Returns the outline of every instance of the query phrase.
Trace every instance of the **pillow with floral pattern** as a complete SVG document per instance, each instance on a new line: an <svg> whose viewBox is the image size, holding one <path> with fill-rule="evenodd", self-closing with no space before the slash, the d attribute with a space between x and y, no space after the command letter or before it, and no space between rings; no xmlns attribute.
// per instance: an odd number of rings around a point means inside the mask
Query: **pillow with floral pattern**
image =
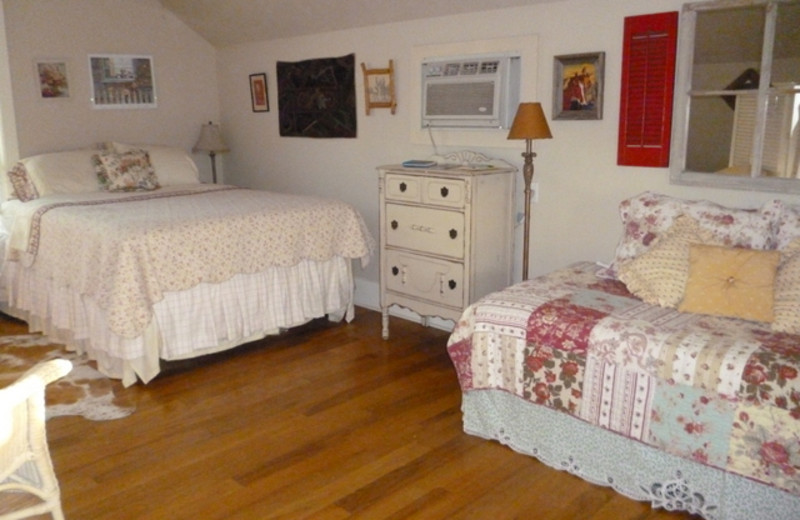
<svg viewBox="0 0 800 520"><path fill-rule="evenodd" d="M39 193L27 172L24 164L18 161L7 174L12 187L14 196L20 201L25 202L39 198Z"/></svg>
<svg viewBox="0 0 800 520"><path fill-rule="evenodd" d="M711 232L721 246L764 250L774 249L777 243L777 228L781 213L782 203L778 200L773 200L766 203L760 208L748 209L732 208L704 200L686 200L648 191L620 203L619 210L623 226L623 234L617 246L612 267L614 271L620 263L636 257L646 251L662 236L670 229L676 218L685 214L695 219L700 227Z"/></svg>
<svg viewBox="0 0 800 520"><path fill-rule="evenodd" d="M97 154L92 157L98 179L103 189L113 192L120 191L151 191L160 187L156 174L150 162L148 153L143 150L133 150L122 153L108 151Z"/></svg>

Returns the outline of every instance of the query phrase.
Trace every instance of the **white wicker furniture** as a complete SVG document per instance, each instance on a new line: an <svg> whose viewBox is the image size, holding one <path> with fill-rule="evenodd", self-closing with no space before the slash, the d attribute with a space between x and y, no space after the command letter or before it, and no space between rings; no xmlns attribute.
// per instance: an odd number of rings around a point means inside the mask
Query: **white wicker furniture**
<svg viewBox="0 0 800 520"><path fill-rule="evenodd" d="M0 495L2 502L12 502L5 499L15 494L30 494L41 499L30 505L26 505L12 512L0 512L0 520L14 520L49 513L57 520L64 518L60 501L60 489L48 450L45 425L45 386L67 374L72 368L72 363L66 360L58 359L38 364L9 386L0 390Z"/></svg>

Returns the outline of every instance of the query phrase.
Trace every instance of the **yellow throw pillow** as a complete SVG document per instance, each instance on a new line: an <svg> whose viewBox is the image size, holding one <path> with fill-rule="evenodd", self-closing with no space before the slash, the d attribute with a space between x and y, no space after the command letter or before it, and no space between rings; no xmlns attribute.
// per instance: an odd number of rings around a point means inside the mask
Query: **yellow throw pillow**
<svg viewBox="0 0 800 520"><path fill-rule="evenodd" d="M691 244L689 254L689 274L684 298L679 307L680 311L732 317L765 322L773 322L774 283L777 269L780 262L780 252Z"/></svg>
<svg viewBox="0 0 800 520"><path fill-rule="evenodd" d="M796 334L800 334L800 237L788 244L782 252L782 261L777 273L775 282L774 307L774 320L771 327L775 331Z"/></svg>
<svg viewBox="0 0 800 520"><path fill-rule="evenodd" d="M700 227L696 220L686 215L681 215L674 222L664 236L645 252L636 257L622 263L618 268L618 277L626 286L630 292L646 302L666 307L676 307L683 297L688 275L689 247L690 243L717 243L711 232Z"/></svg>

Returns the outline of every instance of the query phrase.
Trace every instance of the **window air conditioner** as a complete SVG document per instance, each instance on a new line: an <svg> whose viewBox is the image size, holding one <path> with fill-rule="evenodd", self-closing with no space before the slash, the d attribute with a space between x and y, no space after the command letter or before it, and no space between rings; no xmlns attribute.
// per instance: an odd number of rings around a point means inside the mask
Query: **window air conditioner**
<svg viewBox="0 0 800 520"><path fill-rule="evenodd" d="M434 127L477 128L509 128L518 107L520 91L520 56L505 54L454 58L433 58L422 62L422 105L421 128Z"/></svg>

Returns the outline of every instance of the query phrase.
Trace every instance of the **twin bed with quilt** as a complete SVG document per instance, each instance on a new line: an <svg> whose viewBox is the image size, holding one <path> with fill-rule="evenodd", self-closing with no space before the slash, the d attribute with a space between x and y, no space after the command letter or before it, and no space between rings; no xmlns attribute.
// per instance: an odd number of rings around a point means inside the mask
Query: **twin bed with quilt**
<svg viewBox="0 0 800 520"><path fill-rule="evenodd" d="M138 380L148 382L159 373L160 360L185 359L227 349L326 315L332 320L353 319L352 259L367 262L375 246L357 210L337 200L200 183L196 165L184 151L164 146L134 146L111 142L103 150L85 149L38 155L18 162L7 175L2 211L4 259L0 276L4 312L27 321L32 331L38 330L97 361L100 370L128 385Z"/></svg>
<svg viewBox="0 0 800 520"><path fill-rule="evenodd" d="M550 465L657 507L688 511L709 519L800 519L800 208L775 200L753 210L727 208L705 201L688 201L648 192L624 201L620 206L624 232L611 267L582 262L486 296L465 310L447 344L462 390L464 431L500 442Z"/></svg>

